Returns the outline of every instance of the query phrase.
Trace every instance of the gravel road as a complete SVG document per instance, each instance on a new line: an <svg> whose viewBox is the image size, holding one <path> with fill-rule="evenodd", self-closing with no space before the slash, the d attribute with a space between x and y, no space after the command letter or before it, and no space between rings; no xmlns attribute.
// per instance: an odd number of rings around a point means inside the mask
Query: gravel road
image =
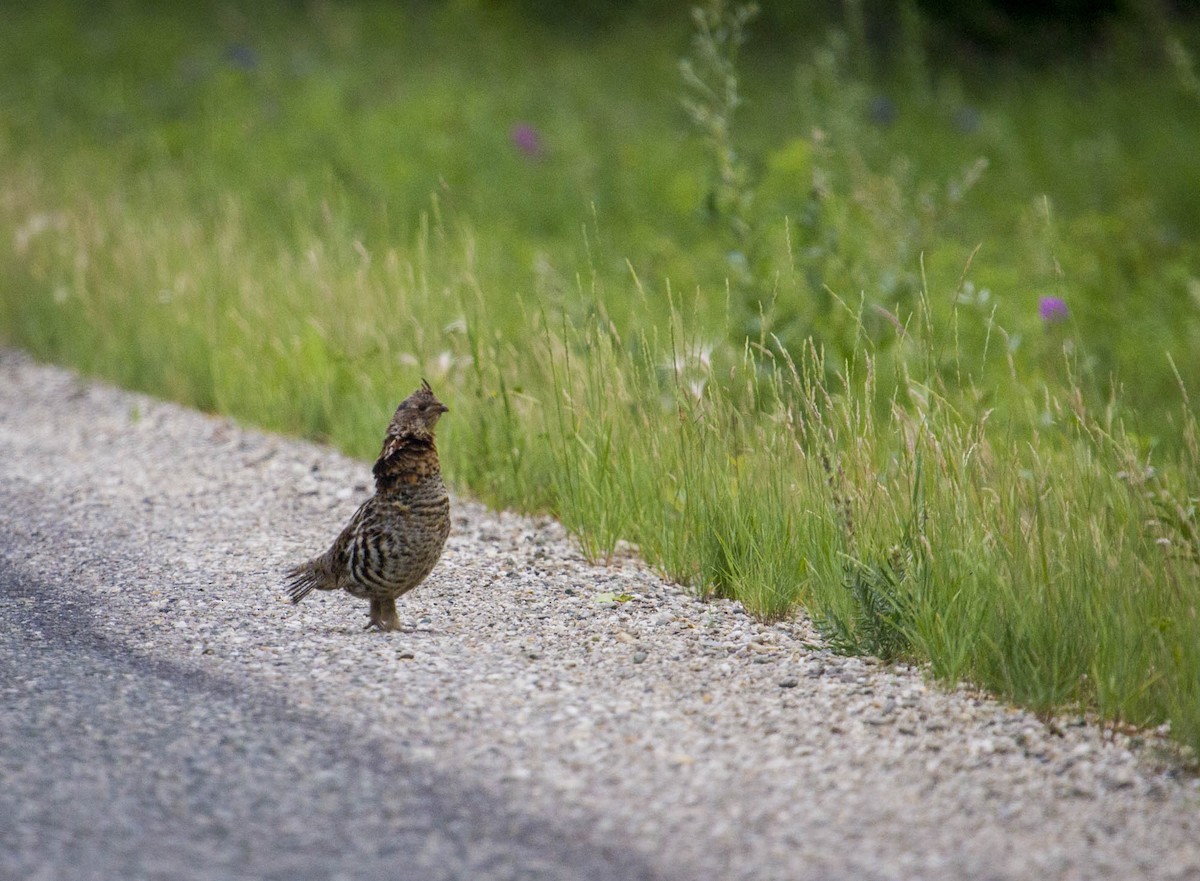
<svg viewBox="0 0 1200 881"><path fill-rule="evenodd" d="M390 878L395 879L993 879L1200 878L1200 784L1161 759L1157 738L1114 735L1069 719L1050 724L966 690L949 692L928 684L917 670L837 657L824 649L804 618L763 626L733 602L698 602L628 557L603 568L587 565L556 523L493 512L460 498L446 555L427 583L398 603L408 633L363 632L366 605L343 595L319 595L294 608L283 597L281 569L323 548L369 490L369 466L322 449L91 382L0 349L0 879Z"/></svg>

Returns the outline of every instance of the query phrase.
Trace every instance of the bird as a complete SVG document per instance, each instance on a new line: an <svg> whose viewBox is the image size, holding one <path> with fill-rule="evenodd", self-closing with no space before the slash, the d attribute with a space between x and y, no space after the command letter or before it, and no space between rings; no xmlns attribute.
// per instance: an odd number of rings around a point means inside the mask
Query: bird
<svg viewBox="0 0 1200 881"><path fill-rule="evenodd" d="M451 525L449 497L441 473L434 432L437 421L450 409L437 399L427 381L423 380L421 386L399 404L387 428L380 454L373 467L375 491L357 510L326 552L286 571L286 593L293 604L300 603L312 590L345 590L349 595L370 601L368 629L391 631L401 629L395 599L416 587L429 575L441 556Z"/></svg>

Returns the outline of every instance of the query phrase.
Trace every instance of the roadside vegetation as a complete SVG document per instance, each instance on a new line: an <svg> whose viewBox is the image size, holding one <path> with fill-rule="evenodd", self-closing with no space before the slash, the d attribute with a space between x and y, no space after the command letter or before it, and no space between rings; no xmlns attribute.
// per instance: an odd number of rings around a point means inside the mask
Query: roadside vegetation
<svg viewBox="0 0 1200 881"><path fill-rule="evenodd" d="M0 48L0 340L125 385L372 456L389 410L424 375L452 409L439 446L454 484L491 504L558 515L596 560L628 540L655 566L698 591L736 597L763 617L805 606L840 650L925 662L939 679L970 681L1041 712L1092 711L1109 724L1169 725L1181 743L1200 749L1200 429L1200 199L1193 157L1200 133L1194 30L1118 32L1088 59L1028 67L1001 60L934 66L921 17L907 6L890 52L877 52L853 2L845 18L782 41L757 36L750 12L710 4L688 18L624 19L584 34L534 26L490 5L234 4L167 13L150 4L45 4L7 11Z"/></svg>

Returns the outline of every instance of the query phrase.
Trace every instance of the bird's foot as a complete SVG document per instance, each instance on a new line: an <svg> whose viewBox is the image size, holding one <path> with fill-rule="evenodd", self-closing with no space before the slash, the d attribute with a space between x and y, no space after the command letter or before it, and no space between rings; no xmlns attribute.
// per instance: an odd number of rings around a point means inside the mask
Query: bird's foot
<svg viewBox="0 0 1200 881"><path fill-rule="evenodd" d="M365 629L377 629L384 632L395 631L411 632L416 630L416 626L410 627L403 625L397 613L394 599L372 599L370 607L370 619Z"/></svg>
<svg viewBox="0 0 1200 881"><path fill-rule="evenodd" d="M405 625L398 618L388 619L371 618L368 623L363 627L364 631L369 630L377 630L381 632L388 632L397 631L409 633L417 632L419 628L415 625Z"/></svg>

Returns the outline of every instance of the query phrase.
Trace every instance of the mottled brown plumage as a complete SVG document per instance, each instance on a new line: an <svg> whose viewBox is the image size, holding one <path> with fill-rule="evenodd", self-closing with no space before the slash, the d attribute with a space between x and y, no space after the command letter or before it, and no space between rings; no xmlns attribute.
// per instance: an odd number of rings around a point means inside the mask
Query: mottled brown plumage
<svg viewBox="0 0 1200 881"><path fill-rule="evenodd" d="M450 528L448 495L441 476L433 429L442 413L449 411L435 396L426 382L399 405L389 425L378 460L374 464L375 492L357 511L326 553L288 571L288 594L294 604L300 602L311 590L345 590L353 596L370 600L370 620L367 626L387 631L400 628L394 600L423 581L439 559Z"/></svg>

